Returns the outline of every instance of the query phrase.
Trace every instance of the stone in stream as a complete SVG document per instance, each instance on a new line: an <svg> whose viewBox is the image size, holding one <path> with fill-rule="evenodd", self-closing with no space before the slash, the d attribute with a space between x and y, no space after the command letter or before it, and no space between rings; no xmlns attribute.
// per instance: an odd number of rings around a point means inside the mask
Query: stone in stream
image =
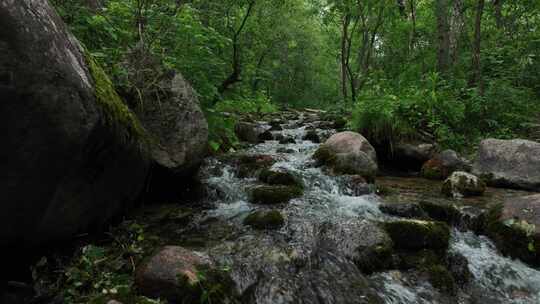
<svg viewBox="0 0 540 304"><path fill-rule="evenodd" d="M488 185L498 187L508 187L536 191L540 191L540 143L532 141L520 139L509 140L487 139L481 142L478 151L477 159L473 166L473 173L487 181Z"/></svg>
<svg viewBox="0 0 540 304"><path fill-rule="evenodd" d="M486 186L484 182L477 177L469 173L464 172L460 171L455 171L449 178L444 181L442 188L442 193L450 197L458 198L468 196L478 196L483 194L486 190Z"/></svg>
<svg viewBox="0 0 540 304"><path fill-rule="evenodd" d="M318 131L313 130L309 130L306 134L302 139L306 141L310 141L314 143L320 143L320 138L317 132Z"/></svg>
<svg viewBox="0 0 540 304"><path fill-rule="evenodd" d="M383 223L385 228L394 243L395 248L405 250L419 250L423 249L444 250L448 248L450 236L450 229L446 223L435 221L411 220L400 220L396 221Z"/></svg>
<svg viewBox="0 0 540 304"><path fill-rule="evenodd" d="M252 189L250 197L251 202L258 204L272 205L277 204L288 203L291 199L301 197L303 194L303 189L295 186L286 186L280 185L268 186L257 186Z"/></svg>
<svg viewBox="0 0 540 304"><path fill-rule="evenodd" d="M281 126L282 121L279 119L273 119L270 123L270 127L271 127L269 131L280 131L284 129Z"/></svg>
<svg viewBox="0 0 540 304"><path fill-rule="evenodd" d="M217 269L206 254L193 251L177 246L166 246L161 249L138 268L135 278L135 282L138 290L142 295L152 298L161 298L176 303L195 303L199 301L204 294L211 299L226 302L225 298L234 300L236 298L234 284L224 271Z"/></svg>
<svg viewBox="0 0 540 304"><path fill-rule="evenodd" d="M343 175L338 177L340 188L341 193L351 196L360 196L370 194L376 192L376 186L367 182L365 178L359 175Z"/></svg>
<svg viewBox="0 0 540 304"><path fill-rule="evenodd" d="M259 125L255 123L245 122L238 122L235 126L235 133L239 140L254 144L260 143L259 142L259 135L264 132L260 127Z"/></svg>
<svg viewBox="0 0 540 304"><path fill-rule="evenodd" d="M280 145L281 144L295 144L296 142L294 138L290 137L284 137L279 140Z"/></svg>
<svg viewBox="0 0 540 304"><path fill-rule="evenodd" d="M303 189L304 185L301 179L292 173L284 171L279 171L267 169L263 169L259 175L259 180L270 185L278 185L291 186Z"/></svg>
<svg viewBox="0 0 540 304"><path fill-rule="evenodd" d="M248 225L256 229L277 229L284 225L285 221L283 215L279 211L275 210L268 211L255 211L251 213L247 216L243 222L246 225Z"/></svg>
<svg viewBox="0 0 540 304"><path fill-rule="evenodd" d="M236 175L241 178L256 176L264 169L272 166L276 161L273 156L269 155L261 154L243 154L238 158L237 165L237 170Z"/></svg>
<svg viewBox="0 0 540 304"><path fill-rule="evenodd" d="M413 203L386 203L379 206L380 211L384 213L389 215L407 218L424 219L429 218L428 214L417 204Z"/></svg>
<svg viewBox="0 0 540 304"><path fill-rule="evenodd" d="M458 155L455 151L451 150L445 150L423 164L421 172L422 176L429 179L433 179L438 180L445 179L449 176L456 171L471 171L471 166L467 160L460 157Z"/></svg>
<svg viewBox="0 0 540 304"><path fill-rule="evenodd" d="M313 157L316 161L318 165L325 165L331 168L335 174L353 174L360 175L369 180L374 180L376 174L378 169L377 164L377 159L375 150L363 136L354 132L347 131L332 135L315 153Z"/></svg>
<svg viewBox="0 0 540 304"><path fill-rule="evenodd" d="M259 142L262 142L274 140L274 137L272 133L268 130L260 134L259 134L258 138Z"/></svg>
<svg viewBox="0 0 540 304"><path fill-rule="evenodd" d="M496 206L491 209L489 215L486 220L485 227L487 234L492 238L499 249L506 255L520 259L525 262L534 266L540 266L540 194L535 194L516 198L509 198L501 205Z"/></svg>
<svg viewBox="0 0 540 304"><path fill-rule="evenodd" d="M83 49L48 1L17 0L0 2L0 73L9 75L7 82L0 80L0 127L3 147L0 152L2 163L0 218L0 247L14 254L17 246L24 247L25 252L31 252L30 248L49 242L66 240L92 229L103 229L113 217L130 208L145 188L150 161L146 132L137 118L123 102L116 92L107 76L92 57Z"/></svg>

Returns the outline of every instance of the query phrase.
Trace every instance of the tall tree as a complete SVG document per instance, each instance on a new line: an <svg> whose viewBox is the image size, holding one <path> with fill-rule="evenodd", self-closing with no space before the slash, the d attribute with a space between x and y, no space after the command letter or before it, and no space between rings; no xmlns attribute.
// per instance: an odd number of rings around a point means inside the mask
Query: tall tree
<svg viewBox="0 0 540 304"><path fill-rule="evenodd" d="M484 13L485 0L478 0L476 8L474 30L473 50L472 55L472 75L470 79L469 84L471 86L478 85L481 95L484 91L484 85L482 77L481 64L481 47L482 27L481 29L483 13Z"/></svg>
<svg viewBox="0 0 540 304"><path fill-rule="evenodd" d="M450 37L449 14L449 8L450 0L436 0L435 7L435 12L437 28L437 39L438 43L437 60L437 70L442 74L446 74L450 66Z"/></svg>

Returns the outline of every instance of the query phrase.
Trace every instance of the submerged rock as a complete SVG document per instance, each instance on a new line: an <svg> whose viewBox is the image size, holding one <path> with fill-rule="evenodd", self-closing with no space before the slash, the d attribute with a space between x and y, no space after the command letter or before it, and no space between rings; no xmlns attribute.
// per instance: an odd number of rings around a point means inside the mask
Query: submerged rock
<svg viewBox="0 0 540 304"><path fill-rule="evenodd" d="M290 201L291 199L299 197L303 195L303 191L300 187L292 186L274 185L276 186L257 186L251 190L251 202L259 204L265 204L269 205L286 203Z"/></svg>
<svg viewBox="0 0 540 304"><path fill-rule="evenodd" d="M448 247L450 236L450 230L447 224L443 222L416 220L398 220L400 221L388 222L383 225L392 239L396 248L408 250L432 249L439 250L446 250Z"/></svg>
<svg viewBox="0 0 540 304"><path fill-rule="evenodd" d="M348 131L335 134L328 139L315 153L313 156L319 165L324 165L328 166L337 174L355 174L363 176L369 180L373 180L378 170L375 150L363 136L357 133Z"/></svg>
<svg viewBox="0 0 540 304"><path fill-rule="evenodd" d="M253 212L246 217L243 223L247 225L251 226L256 229L277 229L284 225L285 221L283 215L279 211L275 210L269 211L257 211Z"/></svg>
<svg viewBox="0 0 540 304"><path fill-rule="evenodd" d="M264 169L271 167L276 161L273 156L269 155L261 154L243 154L238 158L237 171L237 176L241 178L256 176Z"/></svg>
<svg viewBox="0 0 540 304"><path fill-rule="evenodd" d="M0 127L3 147L0 152L2 163L0 218L0 246L14 251L15 245L27 248L48 242L65 240L91 229L102 229L116 215L130 208L145 188L150 161L146 134L138 119L119 97L106 74L71 34L48 1L0 1L0 73L9 77L0 79Z"/></svg>
<svg viewBox="0 0 540 304"><path fill-rule="evenodd" d="M481 195L486 191L486 186L484 182L477 177L471 174L465 172L455 171L443 184L442 189L442 193L448 196L456 198L467 196L476 196Z"/></svg>
<svg viewBox="0 0 540 304"><path fill-rule="evenodd" d="M365 178L359 175L343 175L340 179L340 183L342 186L341 192L346 195L355 196L360 196L370 194L376 192L376 186L367 182Z"/></svg>
<svg viewBox="0 0 540 304"><path fill-rule="evenodd" d="M440 180L445 179L449 176L456 171L470 171L471 167L468 161L458 156L456 152L452 150L445 150L423 164L421 172L423 177L430 179Z"/></svg>
<svg viewBox="0 0 540 304"><path fill-rule="evenodd" d="M486 180L489 185L497 187L506 187L523 189L527 190L540 191L540 143L532 141L519 139L509 140L487 139L481 142L479 147L477 159L473 167L473 173L478 176Z"/></svg>

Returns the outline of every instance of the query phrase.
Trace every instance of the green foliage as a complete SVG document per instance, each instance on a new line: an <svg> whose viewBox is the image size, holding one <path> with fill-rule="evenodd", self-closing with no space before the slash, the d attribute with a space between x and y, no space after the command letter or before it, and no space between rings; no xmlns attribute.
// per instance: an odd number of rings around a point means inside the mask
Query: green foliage
<svg viewBox="0 0 540 304"><path fill-rule="evenodd" d="M126 221L110 232L111 243L100 245L92 243L85 245L76 252L73 257L61 258L43 257L32 269L34 280L40 290L44 290L51 294L60 295L68 303L81 303L104 304L110 299L116 299L127 304L159 304L164 302L153 300L134 294L133 279L135 267L153 247L152 240L147 239L145 227L136 222Z"/></svg>

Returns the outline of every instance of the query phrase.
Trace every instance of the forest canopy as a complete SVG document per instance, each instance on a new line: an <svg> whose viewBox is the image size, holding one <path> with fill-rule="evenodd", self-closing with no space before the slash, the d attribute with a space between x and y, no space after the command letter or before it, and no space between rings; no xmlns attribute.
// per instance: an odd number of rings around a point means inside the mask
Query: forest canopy
<svg viewBox="0 0 540 304"><path fill-rule="evenodd" d="M349 114L349 127L363 133L372 141L393 141L401 138L430 137L444 146L460 149L468 148L484 137L510 138L518 136L540 139L539 114L540 80L540 2L533 0L512 1L498 0L175 0L52 0L60 14L88 50L103 66L122 95L139 95L160 85L147 70L149 60L165 69L178 70L190 81L198 93L211 128L211 145L219 150L227 142L234 142L233 122L223 112L257 112L274 111L279 107L314 107ZM143 50L147 60L138 59L139 65L125 64L136 50Z"/></svg>

